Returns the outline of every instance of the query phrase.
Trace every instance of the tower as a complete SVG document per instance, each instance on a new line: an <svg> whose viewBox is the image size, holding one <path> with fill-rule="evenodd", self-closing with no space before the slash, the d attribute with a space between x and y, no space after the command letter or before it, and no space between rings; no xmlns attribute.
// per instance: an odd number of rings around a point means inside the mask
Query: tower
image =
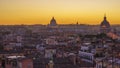
<svg viewBox="0 0 120 68"><path fill-rule="evenodd" d="M105 13L104 18L100 25L100 32L103 33L107 33L111 31L111 27L109 21L108 23L106 15Z"/></svg>

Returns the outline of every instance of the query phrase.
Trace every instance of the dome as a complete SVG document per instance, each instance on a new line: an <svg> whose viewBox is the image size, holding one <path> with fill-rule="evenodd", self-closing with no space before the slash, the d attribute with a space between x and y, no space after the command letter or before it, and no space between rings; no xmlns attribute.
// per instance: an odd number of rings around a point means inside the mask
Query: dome
<svg viewBox="0 0 120 68"><path fill-rule="evenodd" d="M50 22L50 26L56 26L57 24L55 19L53 18L55 17L53 17Z"/></svg>
<svg viewBox="0 0 120 68"><path fill-rule="evenodd" d="M102 21L100 26L103 27L109 28L110 26L109 22L107 21L106 16L105 16L103 21Z"/></svg>
<svg viewBox="0 0 120 68"><path fill-rule="evenodd" d="M107 33L111 31L111 27L109 22L107 21L106 16L104 16L104 20L102 21L100 25L100 29L101 33Z"/></svg>

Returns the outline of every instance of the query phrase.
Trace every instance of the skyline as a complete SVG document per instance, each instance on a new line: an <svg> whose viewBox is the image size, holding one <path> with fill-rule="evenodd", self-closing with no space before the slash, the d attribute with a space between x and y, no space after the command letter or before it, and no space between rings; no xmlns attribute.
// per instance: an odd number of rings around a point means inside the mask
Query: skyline
<svg viewBox="0 0 120 68"><path fill-rule="evenodd" d="M120 15L119 17L120 7L119 9L120 3L119 5L120 0L0 0L0 19L0 25L8 25L25 24L29 25L34 24L49 24L52 17L54 16L58 24L76 24L78 22L80 24L99 24L103 21L104 13L106 13L107 19L110 23L111 24L119 24L120 22Z"/></svg>

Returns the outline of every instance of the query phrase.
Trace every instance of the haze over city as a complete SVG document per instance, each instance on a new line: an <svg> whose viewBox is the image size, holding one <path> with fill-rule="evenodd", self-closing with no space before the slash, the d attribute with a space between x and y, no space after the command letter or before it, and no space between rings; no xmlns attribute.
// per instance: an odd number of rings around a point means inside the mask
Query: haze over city
<svg viewBox="0 0 120 68"><path fill-rule="evenodd" d="M119 16L120 9L120 0L0 0L0 68L120 68L120 14Z"/></svg>
<svg viewBox="0 0 120 68"><path fill-rule="evenodd" d="M6 25L23 24L29 24L27 25L36 24L48 24L51 18L54 16L58 23L59 24L74 24L78 21L79 24L100 24L101 20L103 20L104 14L106 13L107 18L110 22L112 24L119 24L120 22L120 16L119 14L120 10L119 5L120 7L120 0L0 0L0 25Z"/></svg>

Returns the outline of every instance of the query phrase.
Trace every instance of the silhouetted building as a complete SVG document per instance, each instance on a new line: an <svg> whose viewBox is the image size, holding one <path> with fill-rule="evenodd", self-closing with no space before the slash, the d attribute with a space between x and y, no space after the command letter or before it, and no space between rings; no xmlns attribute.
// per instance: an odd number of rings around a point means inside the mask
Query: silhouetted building
<svg viewBox="0 0 120 68"><path fill-rule="evenodd" d="M55 21L54 16L51 20L49 25L52 26L57 26L56 19Z"/></svg>
<svg viewBox="0 0 120 68"><path fill-rule="evenodd" d="M101 23L100 26L100 32L103 33L107 33L111 31L111 27L109 21L108 23L107 18L105 14L104 19Z"/></svg>

